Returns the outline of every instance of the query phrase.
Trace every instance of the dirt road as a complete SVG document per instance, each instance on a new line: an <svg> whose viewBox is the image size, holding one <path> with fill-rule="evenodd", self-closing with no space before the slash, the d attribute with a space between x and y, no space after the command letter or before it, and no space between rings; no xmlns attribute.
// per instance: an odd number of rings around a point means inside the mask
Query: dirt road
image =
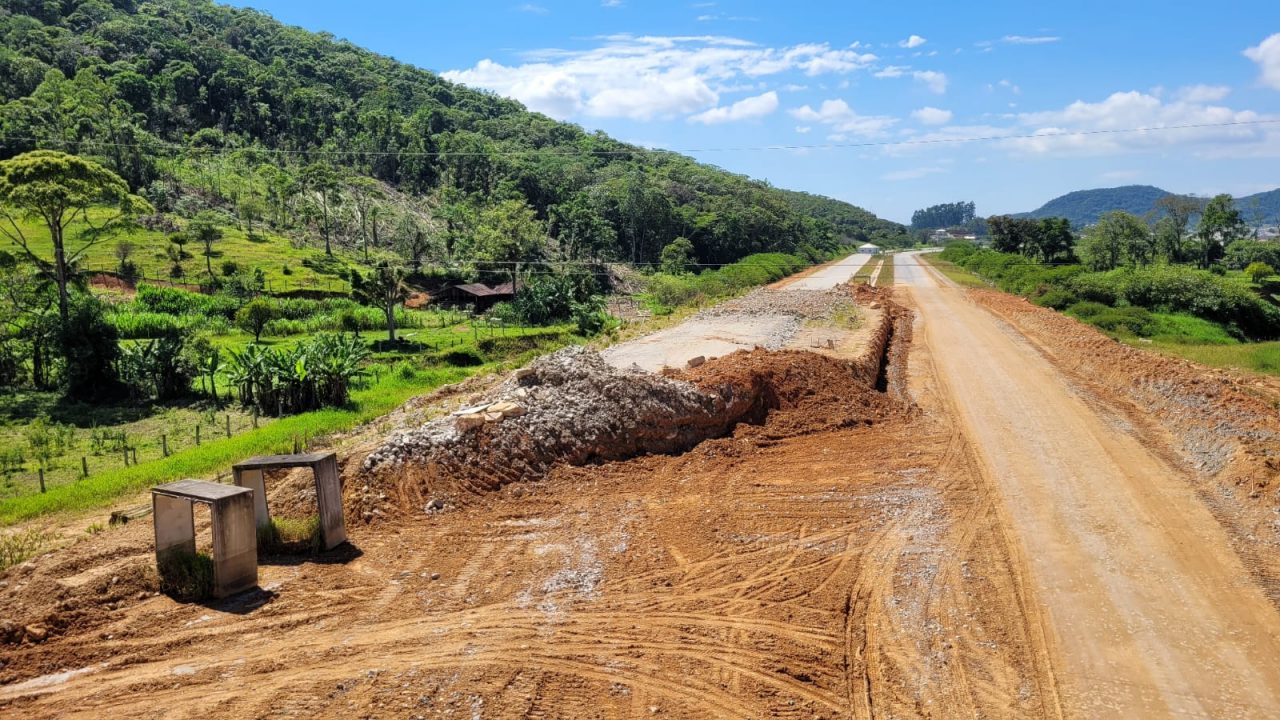
<svg viewBox="0 0 1280 720"><path fill-rule="evenodd" d="M740 313L718 312L710 315L694 317L676 326L610 348L604 352L605 359L616 367L637 366L648 371L656 371L665 367L680 368L693 357L713 358L759 346L774 349L785 347L798 329L794 313L756 311ZM755 293L813 293L830 290L847 281L873 256L868 254L856 254L822 265L779 282Z"/></svg>
<svg viewBox="0 0 1280 720"><path fill-rule="evenodd" d="M1044 609L1045 630L1064 707L1069 714L1085 717L1280 717L1280 616L1255 585L1218 524L1177 468L1167 465L1117 425L1100 416L1018 332L966 300L962 290L946 286L911 253L897 257L896 282L907 287L921 318L924 341L933 349L938 376L986 474L997 489L1037 604Z"/></svg>

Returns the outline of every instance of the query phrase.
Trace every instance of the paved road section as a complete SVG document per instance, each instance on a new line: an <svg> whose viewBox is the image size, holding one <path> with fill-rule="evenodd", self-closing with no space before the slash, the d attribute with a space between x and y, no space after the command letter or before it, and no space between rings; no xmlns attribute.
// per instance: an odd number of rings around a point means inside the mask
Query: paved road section
<svg viewBox="0 0 1280 720"><path fill-rule="evenodd" d="M1057 682L1067 714L1081 717L1280 718L1280 615L1255 586L1216 521L1179 474L1118 427L1109 424L1079 397L1060 373L1016 331L966 299L964 291L939 278L913 253L896 258L896 283L908 286L924 329L915 336L930 346L940 380L1003 505L1008 525L1021 551L1034 600L1043 609Z"/></svg>

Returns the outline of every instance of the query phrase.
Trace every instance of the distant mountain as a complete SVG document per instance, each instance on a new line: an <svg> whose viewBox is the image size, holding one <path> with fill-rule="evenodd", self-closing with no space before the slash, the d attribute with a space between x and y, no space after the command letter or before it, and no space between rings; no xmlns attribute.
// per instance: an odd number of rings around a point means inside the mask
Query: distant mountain
<svg viewBox="0 0 1280 720"><path fill-rule="evenodd" d="M1156 208L1156 201L1172 193L1157 187L1146 185L1131 185L1119 187L1075 191L1053 199L1034 211L1014 215L1028 218L1065 217L1075 226L1085 226L1095 223L1104 213L1114 210L1122 210L1141 216L1152 213L1157 217L1164 214ZM1273 224L1280 222L1280 188L1236 199L1236 204L1246 222L1252 225Z"/></svg>

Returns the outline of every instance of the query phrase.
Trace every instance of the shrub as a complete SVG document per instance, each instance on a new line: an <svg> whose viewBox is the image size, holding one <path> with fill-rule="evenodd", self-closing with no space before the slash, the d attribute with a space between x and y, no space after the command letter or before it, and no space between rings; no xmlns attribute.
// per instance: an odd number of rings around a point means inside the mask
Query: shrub
<svg viewBox="0 0 1280 720"><path fill-rule="evenodd" d="M1057 287L1052 287L1047 289L1032 301L1039 306L1046 307L1061 311L1078 302L1079 298L1073 293L1063 288Z"/></svg>
<svg viewBox="0 0 1280 720"><path fill-rule="evenodd" d="M271 349L252 344L239 353L232 352L229 367L229 378L238 389L241 403L247 407L256 407L262 414L294 414L327 406L338 407L348 404L351 389L364 381L369 374L362 364L369 354L368 348L360 341L345 335L322 334L288 349Z"/></svg>
<svg viewBox="0 0 1280 720"><path fill-rule="evenodd" d="M249 302L236 313L235 320L237 327L253 335L255 342L259 342L262 334L270 322L278 316L278 311L274 303L264 297Z"/></svg>
<svg viewBox="0 0 1280 720"><path fill-rule="evenodd" d="M224 277L230 277L238 273L240 270L238 263L232 260L224 260L220 265L221 272Z"/></svg>
<svg viewBox="0 0 1280 720"><path fill-rule="evenodd" d="M214 579L212 558L208 554L199 552L194 553L180 550L171 550L159 562L160 585L161 591L177 599L195 601L206 599L212 595Z"/></svg>
<svg viewBox="0 0 1280 720"><path fill-rule="evenodd" d="M112 324L106 319L103 304L91 296L83 296L73 304L67 323L59 330L59 343L63 360L62 383L68 399L91 402L118 396L121 390L117 372L117 360L119 353L118 334Z"/></svg>
<svg viewBox="0 0 1280 720"><path fill-rule="evenodd" d="M53 533L45 530L33 528L0 534L0 573L38 554L51 545L56 537Z"/></svg>
<svg viewBox="0 0 1280 720"><path fill-rule="evenodd" d="M233 317L241 304L237 298L224 295L208 295L175 288L159 287L141 284L134 302L149 311L174 315L198 314L207 315L220 315L229 319Z"/></svg>

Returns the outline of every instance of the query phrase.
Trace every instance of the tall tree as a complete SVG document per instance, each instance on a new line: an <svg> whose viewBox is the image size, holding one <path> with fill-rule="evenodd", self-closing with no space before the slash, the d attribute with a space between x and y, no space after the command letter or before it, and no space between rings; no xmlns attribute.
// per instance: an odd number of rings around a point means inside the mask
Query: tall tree
<svg viewBox="0 0 1280 720"><path fill-rule="evenodd" d="M302 173L302 181L304 186L314 193L322 211L322 232L325 244L325 251L327 255L333 256L331 238L331 207L341 187L341 179L334 167L326 163L315 162L305 168Z"/></svg>
<svg viewBox="0 0 1280 720"><path fill-rule="evenodd" d="M357 176L350 181L349 185L360 226L363 252L365 261L369 261L369 251L371 243L377 242L377 225L381 212L380 203L386 196L381 184L373 178L362 176Z"/></svg>
<svg viewBox="0 0 1280 720"><path fill-rule="evenodd" d="M0 216L5 222L0 225L0 232L15 245L57 285L59 317L63 326L67 325L70 312L69 285L72 265L92 246L120 229L136 214L153 211L146 201L130 192L123 179L95 162L57 151L37 150L0 162ZM53 257L50 261L33 250L33 239L28 237L18 220L39 221L48 231L53 245ZM69 248L68 227L76 221L86 228L76 236L77 247ZM97 208L105 208L107 213L104 217Z"/></svg>
<svg viewBox="0 0 1280 720"><path fill-rule="evenodd" d="M1246 226L1230 194L1218 194L1206 204L1197 229L1197 235L1201 244L1201 253L1200 262L1202 267L1207 267L1223 255L1225 245L1246 236Z"/></svg>
<svg viewBox="0 0 1280 720"><path fill-rule="evenodd" d="M363 303L376 306L383 310L387 326L389 343L396 343L396 328L395 309L407 299L409 293L404 281L407 271L404 265L384 260L378 262L368 275L353 270L350 279L355 296Z"/></svg>
<svg viewBox="0 0 1280 720"><path fill-rule="evenodd" d="M1142 219L1126 211L1110 211L1102 216L1098 222L1086 229L1077 247L1077 252L1083 264L1093 270L1102 271L1114 269L1126 263L1136 263L1144 258L1149 258L1149 252L1151 231Z"/></svg>
<svg viewBox="0 0 1280 720"><path fill-rule="evenodd" d="M1171 262L1178 262L1186 259L1185 243L1191 218L1204 210L1205 203L1204 199L1181 195L1170 194L1158 199L1155 204L1156 208L1163 211L1171 223L1171 226L1163 230L1162 235L1164 239L1162 250Z"/></svg>
<svg viewBox="0 0 1280 720"><path fill-rule="evenodd" d="M519 264L541 259L546 238L545 228L532 209L520 200L508 200L486 209L481 215L475 238L475 251L478 259L489 262L488 270L496 272L506 270L510 275L514 288L519 289Z"/></svg>
<svg viewBox="0 0 1280 720"><path fill-rule="evenodd" d="M207 271L210 277L214 277L211 264L214 244L223 237L223 232L218 223L218 217L214 214L206 211L198 214L188 225L187 232L191 239L203 245Z"/></svg>

